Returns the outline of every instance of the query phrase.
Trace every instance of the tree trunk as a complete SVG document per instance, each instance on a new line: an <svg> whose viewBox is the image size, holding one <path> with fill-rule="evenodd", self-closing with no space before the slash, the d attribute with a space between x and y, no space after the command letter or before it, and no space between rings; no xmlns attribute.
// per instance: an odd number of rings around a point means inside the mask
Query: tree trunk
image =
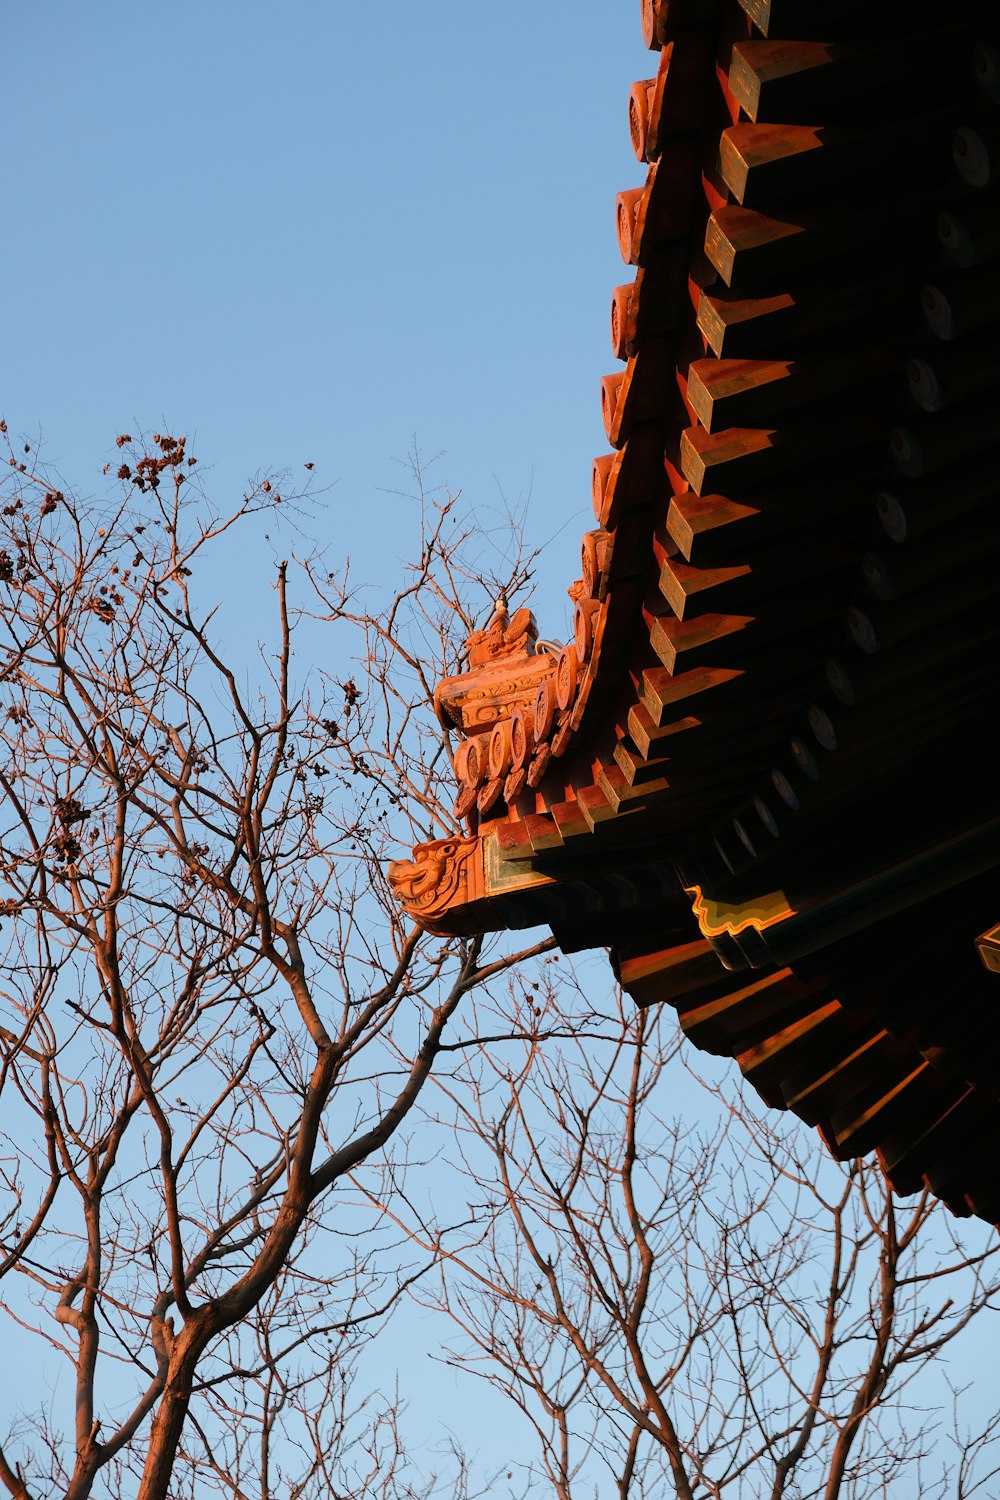
<svg viewBox="0 0 1000 1500"><path fill-rule="evenodd" d="M194 1377L200 1357L208 1341L207 1332L190 1323L178 1340L179 1352L176 1344L164 1390L152 1424L147 1455L136 1500L167 1500L178 1447L190 1404Z"/></svg>

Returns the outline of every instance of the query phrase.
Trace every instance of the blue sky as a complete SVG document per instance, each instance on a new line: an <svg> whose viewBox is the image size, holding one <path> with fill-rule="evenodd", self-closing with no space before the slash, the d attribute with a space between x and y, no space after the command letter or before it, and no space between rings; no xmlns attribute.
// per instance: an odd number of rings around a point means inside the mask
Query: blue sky
<svg viewBox="0 0 1000 1500"><path fill-rule="evenodd" d="M1 412L14 432L43 439L47 459L79 495L99 494L119 431L186 432L220 506L260 469L314 463L317 482L332 486L311 530L372 583L391 588L412 537L405 503L389 493L408 482L398 462L414 441L437 459L433 477L460 490L482 518L530 496L526 526L532 546L549 540L535 602L544 634L569 629L565 587L578 574L579 534L591 525L590 459L607 448L600 418L599 377L614 366L607 329L611 288L630 276L617 254L614 194L643 180L629 143L626 108L631 81L654 70L642 43L639 1L476 5L450 0L391 6L340 0L138 0L8 6L4 20L5 299ZM431 1420L444 1400L458 1426L475 1429L482 1398L416 1352L439 1335L415 1309L405 1326L412 1355L400 1373L416 1419ZM232 550L218 590L238 614L251 558ZM505 1411L485 1442L485 1461L509 1459L513 1438Z"/></svg>
<svg viewBox="0 0 1000 1500"><path fill-rule="evenodd" d="M617 254L613 195L643 179L629 144L626 109L630 81L654 70L642 43L638 1L477 5L448 0L393 6L314 0L74 4L11 7L5 19L6 298L3 411L13 430L43 435L49 459L85 494L124 429L187 431L219 494L263 467L315 462L317 480L336 483L320 532L373 578L391 580L405 545L404 519L383 492L401 483L397 464L415 436L426 454L443 454L433 473L483 510L531 495L528 529L536 545L566 528L549 550L548 631L563 628L563 588L576 574L579 535L591 522L589 461L606 446L599 413L599 377L614 366L607 331L611 287L630 276Z"/></svg>
<svg viewBox="0 0 1000 1500"><path fill-rule="evenodd" d="M101 0L89 5L51 0L7 7L4 19L4 377L0 409L13 431L43 436L48 459L80 494L97 493L118 431L186 432L221 503L259 469L313 462L320 485L333 485L312 530L374 583L391 587L409 543L406 504L388 493L406 482L397 463L414 441L439 458L433 472L487 518L502 502L529 503L526 528L532 545L549 541L534 603L545 636L568 628L564 588L577 574L579 533L590 526L590 461L607 447L600 419L599 377L614 366L607 329L612 286L631 277L616 251L614 194L643 180L628 140L628 86L655 69L642 44L639 0L509 0L503 5L437 0L402 6L339 0ZM458 1399L450 1374L412 1390L415 1417ZM235 598L245 585L245 559L233 551L219 592ZM511 1430L497 1428L486 1441L487 1458L510 1453ZM409 1330L418 1340L425 1318L415 1311Z"/></svg>

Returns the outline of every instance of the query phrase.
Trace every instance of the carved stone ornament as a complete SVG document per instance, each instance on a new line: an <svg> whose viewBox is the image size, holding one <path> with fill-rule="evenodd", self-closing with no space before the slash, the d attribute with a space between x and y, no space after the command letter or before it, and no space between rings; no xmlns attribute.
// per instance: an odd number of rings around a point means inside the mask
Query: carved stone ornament
<svg viewBox="0 0 1000 1500"><path fill-rule="evenodd" d="M550 654L535 652L538 630L533 614L525 607L510 616L501 598L486 629L471 633L467 645L468 668L460 675L440 681L435 692L435 709L442 724L469 736L491 731L497 723L509 719L518 707L530 708L533 704L541 681L555 670Z"/></svg>
<svg viewBox="0 0 1000 1500"><path fill-rule="evenodd" d="M467 645L469 667L474 668L514 656L533 656L538 636L538 627L533 615L527 607L518 609L512 617L508 613L505 603L500 600L487 627L470 635Z"/></svg>
<svg viewBox="0 0 1000 1500"><path fill-rule="evenodd" d="M465 906L483 895L482 857L479 838L472 836L454 836L417 846L413 852L413 859L394 861L388 866L388 879L395 895L409 915L423 927L432 931L451 906Z"/></svg>

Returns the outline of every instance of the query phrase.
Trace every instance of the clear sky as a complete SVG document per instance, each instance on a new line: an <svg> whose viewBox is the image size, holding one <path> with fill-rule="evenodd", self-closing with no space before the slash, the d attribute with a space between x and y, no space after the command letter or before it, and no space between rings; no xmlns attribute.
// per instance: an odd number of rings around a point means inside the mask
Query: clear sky
<svg viewBox="0 0 1000 1500"><path fill-rule="evenodd" d="M534 603L543 636L568 629L564 587L577 575L579 534L591 525L590 461L607 447L600 418L599 377L614 366L607 329L611 288L632 275L619 259L614 228L614 194L643 180L628 140L628 86L655 69L642 44L639 0L505 0L504 5L445 0L393 5L365 0L49 0L4 9L4 290L0 411L14 431L43 436L48 459L78 493L96 492L121 430L186 432L220 496L263 468L313 462L319 483L334 485L315 530L375 583L392 583L408 543L398 464L415 437L426 454L441 454L434 472L487 516L501 501L524 502L530 543L549 542ZM219 591L237 593L245 580L237 552ZM508 1455L511 1433L497 1428L486 1456ZM440 1405L442 1384L427 1388L425 1407Z"/></svg>
<svg viewBox="0 0 1000 1500"><path fill-rule="evenodd" d="M550 539L536 599L543 635L568 630L565 586L577 576L580 532L591 526L590 459L607 448L600 417L599 377L614 366L607 329L611 288L631 275L619 260L614 225L614 194L643 180L629 143L626 108L630 82L654 70L642 43L639 0L509 0L501 6L442 0L395 6L359 0L101 0L5 6L3 383L0 410L14 432L43 437L45 455L78 494L98 493L119 431L186 432L220 504L260 468L313 462L319 484L335 484L313 529L336 555L351 554L363 577L391 586L408 547L406 507L387 493L406 481L397 463L416 437L425 454L442 454L433 472L484 514L531 496L526 525L533 546ZM443 1403L468 1438L470 1390L420 1356L400 1373L415 1419L431 1422ZM503 1410L492 1433L481 1432L487 1460L505 1461L514 1441ZM233 604L245 585L244 560L234 551L218 589ZM435 1342L425 1316L414 1310L402 1338Z"/></svg>
<svg viewBox="0 0 1000 1500"><path fill-rule="evenodd" d="M606 447L599 411L599 377L614 366L607 330L611 287L628 277L614 237L614 193L643 179L629 144L626 109L630 81L654 70L642 43L639 0L510 0L502 6L443 0L396 6L341 0L141 0L9 6L5 16L5 298L2 410L13 430L40 434L67 481L86 493L123 429L186 431L220 491L263 467L314 461L320 482L338 481L329 505L328 539L376 578L406 550L396 511L383 492L401 483L395 462L416 438L426 454L443 453L434 474L484 509L531 495L528 529L535 544L566 528L552 548L547 633L565 628L562 590L576 576L579 532L591 525L589 461Z"/></svg>

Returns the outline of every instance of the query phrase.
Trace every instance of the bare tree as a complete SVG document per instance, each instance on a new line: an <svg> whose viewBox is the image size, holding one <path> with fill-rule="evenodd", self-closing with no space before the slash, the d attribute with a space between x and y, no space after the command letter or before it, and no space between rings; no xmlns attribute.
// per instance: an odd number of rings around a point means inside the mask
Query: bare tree
<svg viewBox="0 0 1000 1500"><path fill-rule="evenodd" d="M534 1434L533 1483L563 1500L613 1492L624 1500L674 1494L682 1500L736 1496L832 1500L902 1494L964 1497L990 1492L997 1466L997 1418L971 1432L959 1406L950 1425L938 1407L947 1388L920 1380L1000 1292L1000 1245L987 1226L957 1225L925 1194L902 1206L874 1162L835 1163L796 1121L759 1115L738 1093L695 1083L685 1070L672 1013L596 1006L562 980L535 990L513 975L510 1017L535 1015L521 1045L470 1055L462 1071L437 1080L464 1121L461 1156L477 1206L461 1232L444 1233L411 1204L409 1229L418 1243L442 1245L439 1289L415 1291L448 1313L462 1335L449 1358L506 1394Z"/></svg>
<svg viewBox="0 0 1000 1500"><path fill-rule="evenodd" d="M481 941L442 941L404 927L382 872L392 832L452 827L437 787L447 761L440 730L426 730L429 631L441 662L455 668L454 622L462 617L449 497L424 501L421 568L387 611L355 612L341 669L295 674L295 639L325 620L325 654L335 622L343 650L349 595L312 555L298 573L278 560L259 612L270 642L253 661L223 653L212 613L211 564L262 513L268 522L300 501L276 476L263 477L227 512L210 508L183 438L156 434L148 445L122 434L115 496L83 506L49 480L29 445L9 446L0 543L2 709L0 715L2 1002L0 1077L6 1131L0 1168L0 1293L2 1312L69 1366L72 1388L63 1417L54 1401L12 1423L0 1450L0 1485L13 1496L116 1494L341 1495L444 1493L416 1482L398 1442L394 1396L369 1405L352 1383L359 1350L424 1263L399 1261L385 1217L349 1181L383 1158L427 1083L450 1021L465 996L519 957L485 952ZM460 1471L449 1492L469 1491Z"/></svg>
<svg viewBox="0 0 1000 1500"><path fill-rule="evenodd" d="M123 436L114 499L84 507L46 478L30 448L9 446L1 541L0 718L3 1146L0 1150L0 1312L71 1376L9 1421L0 1449L0 1485L14 1497L117 1495L470 1500L482 1492L581 1496L610 1478L621 1500L660 1495L876 1496L907 1482L933 1497L986 1495L996 1473L997 1420L974 1432L956 1396L954 1462L934 1468L942 1447L919 1378L999 1291L994 1240L964 1242L925 1197L900 1209L875 1166L826 1162L808 1136L728 1098L708 1127L675 1110L678 1038L665 1016L596 1004L541 941L515 953L406 929L383 872L396 843L453 833L448 744L426 709L436 679L454 672L478 609L525 582L532 560L500 556L490 577L462 560L474 538L453 497L415 488L420 556L397 595L379 609L314 554L273 565L270 643L256 655L222 650L219 622L197 601L220 548L300 504L276 475L262 478L227 512L210 508L183 439L159 435L147 446ZM477 1479L457 1442L431 1461L409 1441L399 1394L365 1388L365 1350L407 1293L436 1302L465 1333L451 1358L483 1375L517 1405L537 1443L538 1462ZM409 1168L434 1151L434 1115L460 1147L443 1210ZM338 664L298 673L295 652L327 662L338 645Z"/></svg>

